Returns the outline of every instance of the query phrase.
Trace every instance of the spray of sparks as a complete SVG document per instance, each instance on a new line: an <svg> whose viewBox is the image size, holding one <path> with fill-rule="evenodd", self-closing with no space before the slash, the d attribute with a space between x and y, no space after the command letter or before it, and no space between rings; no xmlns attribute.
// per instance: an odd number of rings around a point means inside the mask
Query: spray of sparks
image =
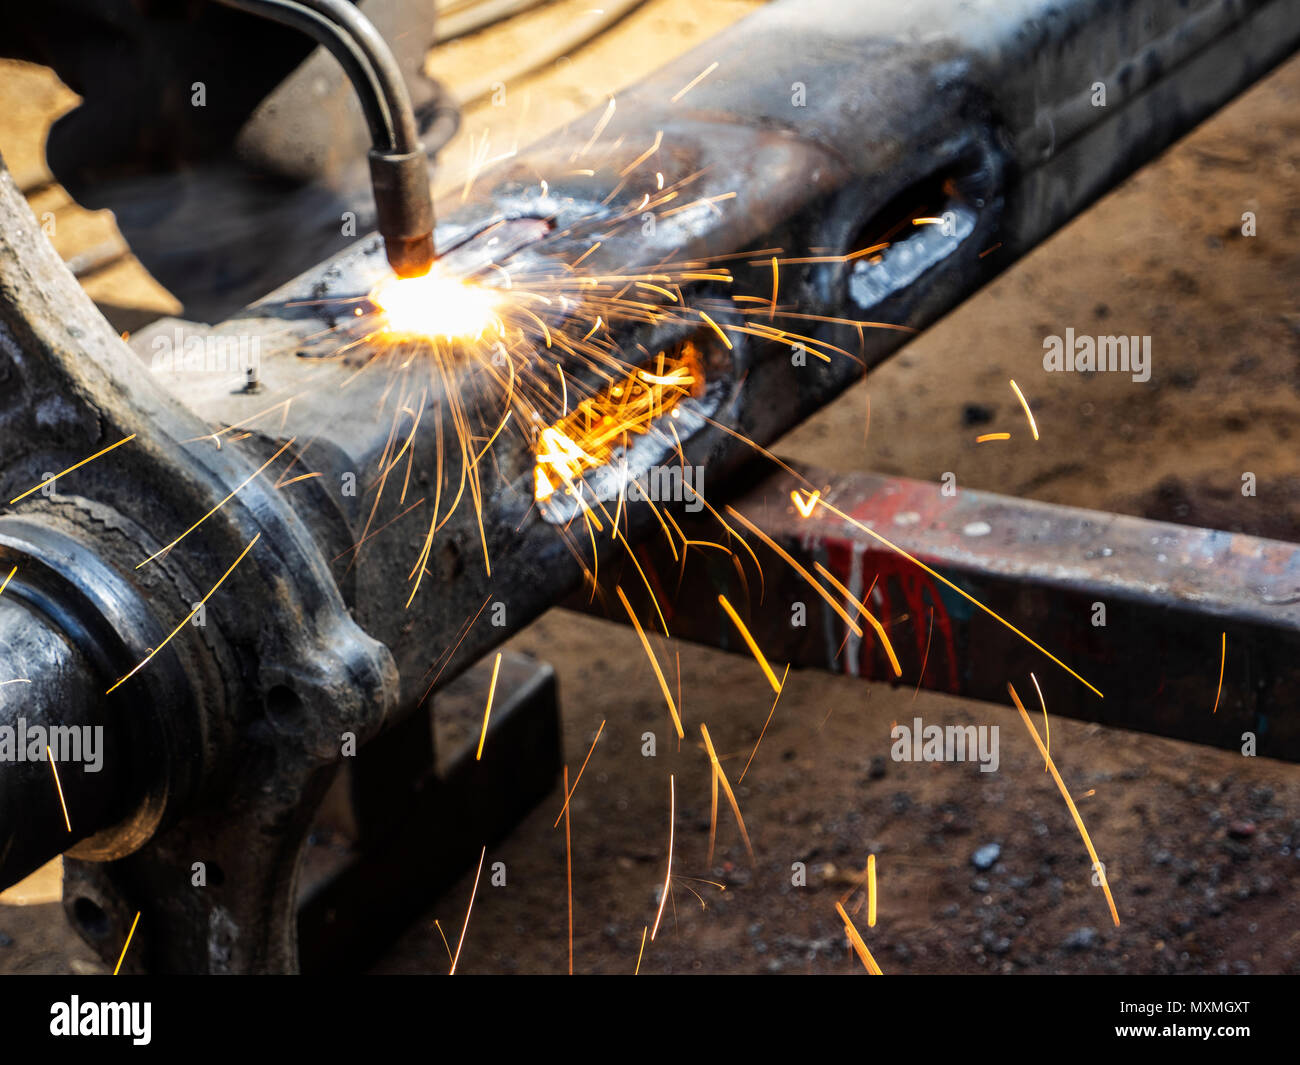
<svg viewBox="0 0 1300 1065"><path fill-rule="evenodd" d="M878 262L888 239L841 255L788 256L780 247L711 259L684 259L626 271L591 265L609 235L653 212L660 220L693 209L722 210L735 193L692 198L697 173L669 181L660 133L632 163L619 170L617 189L590 221L549 235L586 248L567 263L522 266L494 262L463 277L440 265L423 278L385 278L363 297L320 301L337 322L325 334L337 358L359 350L364 356L344 388L363 374L385 374L382 403L392 413L388 440L374 471L376 485L361 535L349 551L355 559L371 540L410 515L423 514L425 531L408 575L407 606L419 592L436 538L461 506L474 509L485 574L493 565L484 528L484 469L494 461L493 448L503 437L522 435L533 457L532 488L535 505L565 502L572 519L554 526L596 588L599 536L621 543L654 611L643 623L621 585L613 590L638 636L679 740L684 739L679 677L676 699L650 638L671 635L658 597L629 544L626 482L613 499L596 497L587 480L592 471L621 468L635 442L645 437L686 465L678 418L709 386L706 345L730 352L739 336L799 348L823 362L861 357L802 331L816 324L905 330L895 325L807 315L780 303L783 267L822 263ZM667 509L645 499L675 559L694 549L729 552L741 573L749 562L763 575L749 537L765 545L805 581L858 638L867 624L883 647L896 678L903 672L884 625L845 585L820 563L810 573L742 513L704 504L719 528L715 539L691 540ZM803 519L822 508L912 562L1024 639L1100 697L1099 691L1030 637L871 529L838 510L807 482L790 500ZM170 550L289 452L274 484L278 490L319 475L314 470L293 475L311 441L289 440L228 496L141 566ZM719 616L739 634L776 696L740 778L748 773L785 688L789 665L780 680L739 610L719 594ZM698 725L709 762L712 808L708 858L712 862L721 789L752 860L753 848L741 809L706 726ZM670 774L666 867L656 914L643 930L635 968L657 936L675 878L676 783ZM571 800L604 729L604 720L571 787L565 766L564 802L555 823L565 821L570 973L573 965ZM292 396L208 437L216 447L251 436L256 423L286 418ZM1011 693L1081 833L1095 869L1101 863L1048 751L1012 689ZM619 338L631 330L673 326L681 339L660 350L625 350ZM482 614L490 595L431 667L430 692ZM869 973L882 972L842 904L835 904L850 945ZM592 161L589 176L601 165L597 145L615 110L612 98L586 145L570 162ZM453 975L458 969L485 855L483 850L455 952L447 945ZM764 296L728 295L739 271L762 273ZM864 871L869 928L876 925L875 854ZM482 756L502 657L497 654L476 754ZM433 433L434 470L415 468L421 433ZM132 439L127 437L33 487L14 503ZM376 525L382 497L397 495L399 513ZM1020 388L1011 382L1035 441L1039 428ZM776 457L723 424L710 423L772 460ZM918 216L900 221L898 229L940 223L939 218ZM185 624L184 620L155 651L109 690L135 675ZM675 102L712 74L716 62L678 92ZM202 601L209 598L255 545L255 538ZM1115 923L1118 915L1102 870L1101 883ZM408 503L412 485L427 482L433 487ZM1010 433L988 433L976 441L1009 440ZM482 160L467 177L464 196L471 187Z"/></svg>
<svg viewBox="0 0 1300 1065"><path fill-rule="evenodd" d="M493 573L485 527L483 470L494 461L493 446L504 437L522 434L533 456L532 489L535 506L560 503L571 517L553 525L596 589L601 538L618 541L647 595L652 614L643 621L621 585L612 590L637 635L679 740L686 736L680 706L651 639L671 635L655 589L630 548L626 475L614 497L597 497L588 480L593 471L627 470L627 455L645 437L685 465L684 444L677 427L685 405L702 399L709 384L706 348L710 343L729 353L740 335L800 348L823 362L859 356L800 330L813 323L890 328L902 327L806 315L780 303L783 267L879 260L888 239L842 255L787 256L780 248L711 260L684 260L624 271L591 265L608 235L652 210L660 218L701 206L714 211L734 194L690 199L692 175L672 183L659 167L662 134L618 176L626 197L620 215L594 219L587 247L567 263L519 266L508 259L458 277L442 264L424 278L382 280L332 332L340 356L361 347L366 354L355 374L387 373L383 394L393 416L364 530L352 550L354 558L371 539L408 515L423 512L426 530L409 572L408 607L420 590L438 534L462 506L472 507L486 576ZM670 511L643 497L676 560L690 550L723 550L764 577L749 538L763 544L808 583L858 638L871 628L898 678L903 670L882 621L825 566L810 573L744 514L705 505L719 527L715 538L691 540ZM738 609L719 594L720 616L739 634L776 697L741 777L748 772L785 686ZM712 861L720 791L725 794L752 860L753 848L742 812L705 725L701 724L713 796L709 856ZM947 585L946 579L829 504L818 487L790 493L798 515L810 519L819 507L860 528ZM646 939L654 943L675 879L673 846L676 787L671 775L667 865L658 908L637 957L639 971ZM681 339L660 350L625 350L619 337L646 327L675 327ZM762 271L769 276L770 296L726 295L740 270ZM566 853L571 877L570 802L599 738L598 733L555 821L566 823ZM430 691L484 610L479 608L440 657ZM881 972L842 907L849 942L870 972ZM435 470L416 471L417 439L433 432ZM497 656L476 757L482 757L501 656ZM993 616L1099 695L1093 686L1011 624ZM591 154L613 112L612 99L586 146L576 156ZM869 927L875 924L875 855L868 865ZM383 496L396 493L401 510L376 525ZM428 472L433 488L408 504L411 482ZM710 423L771 459L773 455L719 422ZM1035 439L1038 427L1019 388L1012 383ZM581 247L581 224L558 234ZM899 226L937 224L935 218L914 217ZM464 942L464 928L451 966L454 972ZM1002 433L984 435L978 442L1009 439Z"/></svg>

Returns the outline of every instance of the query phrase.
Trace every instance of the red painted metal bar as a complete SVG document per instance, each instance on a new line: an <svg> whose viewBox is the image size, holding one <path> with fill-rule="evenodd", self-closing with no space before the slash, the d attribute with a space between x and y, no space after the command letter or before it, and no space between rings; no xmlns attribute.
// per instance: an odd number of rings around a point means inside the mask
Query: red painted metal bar
<svg viewBox="0 0 1300 1065"><path fill-rule="evenodd" d="M1036 707L1031 670L1042 686L1049 712L1232 749L1254 742L1258 755L1300 761L1300 719L1292 710L1300 674L1300 547L1287 543L963 490L947 495L940 485L867 474L832 475L804 470L805 481L784 472L760 481L730 505L791 557L861 626L860 638L802 575L740 520L722 512L755 552L763 574L738 544L734 555L695 549L676 561L662 540L648 543L638 554L674 636L749 654L718 602L719 593L733 602L778 674L785 663L1007 703L1009 681ZM627 564L602 569L601 584L620 617L612 587L619 582L644 620L655 618L642 580ZM859 599L880 622L902 667L897 678L881 641L852 603ZM683 527L687 537L719 541L719 524L704 513ZM808 506L810 484L821 492L806 518L790 492Z"/></svg>

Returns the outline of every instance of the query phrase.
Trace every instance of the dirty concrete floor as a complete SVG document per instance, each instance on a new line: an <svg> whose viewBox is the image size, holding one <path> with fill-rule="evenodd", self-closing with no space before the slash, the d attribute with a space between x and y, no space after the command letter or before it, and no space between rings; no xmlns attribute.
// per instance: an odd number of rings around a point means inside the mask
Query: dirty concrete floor
<svg viewBox="0 0 1300 1065"><path fill-rule="evenodd" d="M885 972L1300 972L1300 924L1293 884L1300 867L1300 768L1053 718L1052 752L1106 865L1123 923L1115 929L1067 811L1014 710L808 672L794 672L737 797L755 846L752 865L724 800L713 866L708 865L709 763L698 742L671 743L663 704L634 634L627 628L555 610L511 642L556 666L563 701L565 760L579 766L602 719L606 728L571 804L575 971L632 972L659 904L668 841L670 773L676 789L674 881L658 935L641 956L642 972L858 972L833 906L850 889L869 852L879 856L879 923L867 931L858 892L847 903ZM1291 437L1300 406L1300 209L1294 198L1300 161L1300 58L1239 99L781 443L778 453L830 469L865 469L932 480L951 470L961 486L1284 538L1300 537L1300 462ZM564 831L550 828L563 800L558 790L487 858L507 864L505 887L480 886L461 956L460 972L564 972L568 964ZM748 758L771 706L771 692L751 659L680 645L684 718L707 722L732 781ZM0 907L0 972L98 970L99 963L63 925L57 906ZM974 765L897 764L889 759L889 724L917 715L929 722L1000 725L1001 771L982 775ZM1044 374L1042 337L1064 331L1151 334L1155 371L1145 386L1120 375ZM455 944L470 893L472 870L375 966L378 972L445 972L447 955L435 919ZM1043 434L1033 443L1007 379L1024 387ZM1206 663L1205 703L1185 710L1205 714L1214 700L1217 664ZM127 307L140 286L116 286L108 303ZM975 445L977 432L1011 431L1008 443ZM973 854L993 843L999 850L987 869L975 868ZM1257 474L1258 496L1240 496L1241 474ZM643 732L658 734L657 757L641 756ZM1257 236L1240 235L1244 211L1256 213ZM807 886L791 884L794 862L806 865ZM651 3L639 13L648 26L665 11ZM668 43L664 19L664 59L691 42Z"/></svg>

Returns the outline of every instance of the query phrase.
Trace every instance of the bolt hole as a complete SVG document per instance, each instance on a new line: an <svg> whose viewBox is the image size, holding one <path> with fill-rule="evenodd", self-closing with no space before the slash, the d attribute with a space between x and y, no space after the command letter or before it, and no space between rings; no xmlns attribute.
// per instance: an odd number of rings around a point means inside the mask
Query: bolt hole
<svg viewBox="0 0 1300 1065"><path fill-rule="evenodd" d="M111 923L105 911L89 898L80 897L75 901L73 909L75 921L83 932L90 937L96 940L106 938L111 930Z"/></svg>
<svg viewBox="0 0 1300 1065"><path fill-rule="evenodd" d="M302 724L303 705L301 699L293 689L286 685L275 685L266 693L265 702L267 715L277 728L290 729L300 728Z"/></svg>
<svg viewBox="0 0 1300 1065"><path fill-rule="evenodd" d="M438 557L438 575L441 581L445 583L460 573L462 568L459 546L453 541L447 538L440 547Z"/></svg>

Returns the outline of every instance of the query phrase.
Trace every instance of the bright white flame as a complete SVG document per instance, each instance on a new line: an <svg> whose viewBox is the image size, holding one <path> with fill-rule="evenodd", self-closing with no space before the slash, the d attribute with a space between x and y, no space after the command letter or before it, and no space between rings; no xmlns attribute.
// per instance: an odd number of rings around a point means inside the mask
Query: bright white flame
<svg viewBox="0 0 1300 1065"><path fill-rule="evenodd" d="M496 295L492 290L468 284L460 280L431 273L424 276L404 279L395 277L382 282L369 297L383 312L389 333L418 336L475 337L497 324Z"/></svg>

